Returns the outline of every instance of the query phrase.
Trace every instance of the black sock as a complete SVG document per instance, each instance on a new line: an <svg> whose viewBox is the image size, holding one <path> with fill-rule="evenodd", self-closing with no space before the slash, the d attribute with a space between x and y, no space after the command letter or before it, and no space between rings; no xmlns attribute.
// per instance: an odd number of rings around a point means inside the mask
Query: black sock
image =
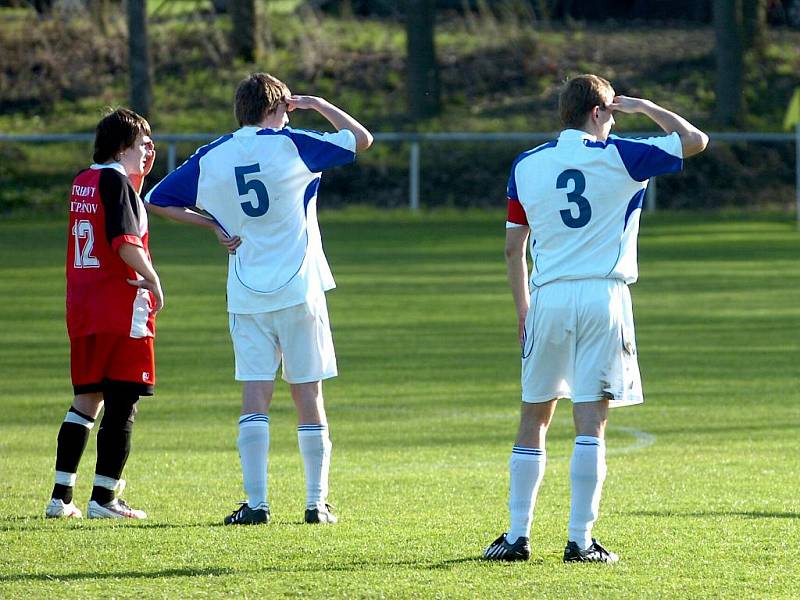
<svg viewBox="0 0 800 600"><path fill-rule="evenodd" d="M67 413L59 431L56 462L56 479L51 498L61 499L65 503L72 503L74 478L89 437L90 431L94 425L94 419L71 407Z"/></svg>
<svg viewBox="0 0 800 600"><path fill-rule="evenodd" d="M96 475L107 477L114 480L120 479L129 455L131 446L131 439L138 396L119 392L111 393L106 392L105 397L105 411L99 427L97 442L97 454ZM104 505L114 499L114 491L105 487L94 485L90 499Z"/></svg>
<svg viewBox="0 0 800 600"><path fill-rule="evenodd" d="M110 502L114 499L114 491L104 487L100 486L93 486L90 500L98 503L99 504L104 505Z"/></svg>

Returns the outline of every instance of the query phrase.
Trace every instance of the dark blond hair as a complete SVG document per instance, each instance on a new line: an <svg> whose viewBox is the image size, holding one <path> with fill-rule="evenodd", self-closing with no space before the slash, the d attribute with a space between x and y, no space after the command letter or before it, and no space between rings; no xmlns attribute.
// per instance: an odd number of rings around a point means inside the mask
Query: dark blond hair
<svg viewBox="0 0 800 600"><path fill-rule="evenodd" d="M100 164L104 163L111 159L116 159L117 154L133 146L139 134L151 136L151 129L147 120L133 111L125 108L118 108L107 114L96 126L93 159L95 163Z"/></svg>
<svg viewBox="0 0 800 600"><path fill-rule="evenodd" d="M273 113L277 110L279 104L284 101L289 94L289 89L282 81L267 73L253 73L239 83L235 92L234 113L240 126L251 125L256 125L262 121L266 115Z"/></svg>
<svg viewBox="0 0 800 600"><path fill-rule="evenodd" d="M585 123L589 112L596 106L605 107L606 101L604 96L610 91L613 95L614 91L609 81L596 75L590 74L584 74L568 80L564 85L559 95L559 113L563 125L568 128L581 128Z"/></svg>

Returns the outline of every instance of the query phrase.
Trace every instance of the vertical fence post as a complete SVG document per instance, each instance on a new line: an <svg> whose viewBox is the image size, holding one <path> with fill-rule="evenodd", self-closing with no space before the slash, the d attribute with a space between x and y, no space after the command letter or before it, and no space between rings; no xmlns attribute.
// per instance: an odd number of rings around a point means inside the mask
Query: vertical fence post
<svg viewBox="0 0 800 600"><path fill-rule="evenodd" d="M411 211L415 212L419 210L420 174L420 143L416 140L412 140L410 146L409 169L409 207Z"/></svg>
<svg viewBox="0 0 800 600"><path fill-rule="evenodd" d="M176 142L173 141L168 143L167 158L167 172L170 173L176 169Z"/></svg>
<svg viewBox="0 0 800 600"><path fill-rule="evenodd" d="M652 212L656 210L657 204L657 190L656 177L651 177L648 186L645 197L645 210L648 212Z"/></svg>

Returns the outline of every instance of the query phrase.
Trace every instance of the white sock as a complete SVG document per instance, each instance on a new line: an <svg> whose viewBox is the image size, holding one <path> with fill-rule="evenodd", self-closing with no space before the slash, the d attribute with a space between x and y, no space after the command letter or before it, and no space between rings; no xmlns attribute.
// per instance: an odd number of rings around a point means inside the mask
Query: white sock
<svg viewBox="0 0 800 600"><path fill-rule="evenodd" d="M325 503L328 493L328 477L332 445L329 438L327 425L319 424L298 425L298 442L304 465L306 486L306 508L314 508Z"/></svg>
<svg viewBox="0 0 800 600"><path fill-rule="evenodd" d="M605 444L602 439L590 436L577 436L571 462L570 472L571 486L571 507L568 531L568 540L576 542L581 549L587 549L591 544L591 530L598 516L602 488L606 475Z"/></svg>
<svg viewBox="0 0 800 600"><path fill-rule="evenodd" d="M242 414L239 420L239 434L237 442L242 468L244 488L248 498L248 506L253 509L264 509L268 507L267 498L267 473L269 442L269 416L259 413Z"/></svg>
<svg viewBox="0 0 800 600"><path fill-rule="evenodd" d="M544 475L546 463L546 454L544 449L514 446L509 463L510 473L510 492L509 497L510 527L506 537L508 543L513 544L520 537L530 537L530 532L535 503L539 487Z"/></svg>

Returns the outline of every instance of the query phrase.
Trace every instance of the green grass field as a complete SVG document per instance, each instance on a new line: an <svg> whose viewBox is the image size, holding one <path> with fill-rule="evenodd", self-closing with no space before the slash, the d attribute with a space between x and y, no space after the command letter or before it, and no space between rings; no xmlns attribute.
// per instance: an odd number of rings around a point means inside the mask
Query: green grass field
<svg viewBox="0 0 800 600"><path fill-rule="evenodd" d="M646 214L640 244L641 281L633 288L640 358L647 401L643 406L612 412L608 437L609 471L596 535L623 557L617 566L562 564L568 509L568 461L572 440L569 406L559 406L549 438L549 461L532 532L533 559L527 564L488 564L478 560L481 549L507 526L507 463L515 432L519 400L519 363L513 306L506 286L502 253L503 217L500 213L447 212L418 215L354 210L321 215L326 246L340 288L328 296L342 376L324 385L334 446L331 486L341 523L333 527L301 526L304 490L295 430L296 422L286 386L281 384L273 405L270 492L274 521L267 527L224 528L220 520L243 496L235 441L240 389L233 381L224 292L225 256L207 233L154 221L151 247L167 293L167 306L159 318L157 396L142 402L129 466L127 500L147 510L151 519L143 523L51 522L42 517L52 483L56 433L70 400L67 339L63 322L63 252L66 228L60 221L0 223L2 310L0 314L0 395L0 598L300 597L629 598L794 598L800 595L796 556L800 541L799 454L800 235L790 217ZM75 498L84 509L91 483L95 445L91 441L80 469Z"/></svg>

